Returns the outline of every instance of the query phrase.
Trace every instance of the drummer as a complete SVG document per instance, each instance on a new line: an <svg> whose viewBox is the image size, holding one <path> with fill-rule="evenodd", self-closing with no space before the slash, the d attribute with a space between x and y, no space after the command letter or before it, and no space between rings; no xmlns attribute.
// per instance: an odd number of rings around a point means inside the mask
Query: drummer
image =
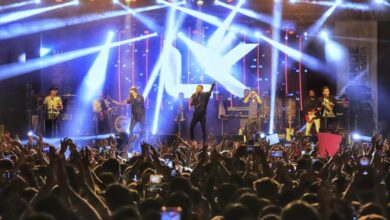
<svg viewBox="0 0 390 220"><path fill-rule="evenodd" d="M45 128L45 136L49 136L52 137L58 135L59 124L59 120L60 112L63 108L63 106L62 101L60 96L58 96L58 88L56 87L51 87L49 90L49 94L44 100L44 104L46 109Z"/></svg>

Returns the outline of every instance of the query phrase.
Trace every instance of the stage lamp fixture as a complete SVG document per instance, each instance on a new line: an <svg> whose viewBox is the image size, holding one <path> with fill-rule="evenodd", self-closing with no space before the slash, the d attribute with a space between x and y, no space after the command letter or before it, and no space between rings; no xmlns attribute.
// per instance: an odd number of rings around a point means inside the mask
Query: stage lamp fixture
<svg viewBox="0 0 390 220"><path fill-rule="evenodd" d="M203 6L204 5L204 1L202 0L197 0L196 3L198 6Z"/></svg>

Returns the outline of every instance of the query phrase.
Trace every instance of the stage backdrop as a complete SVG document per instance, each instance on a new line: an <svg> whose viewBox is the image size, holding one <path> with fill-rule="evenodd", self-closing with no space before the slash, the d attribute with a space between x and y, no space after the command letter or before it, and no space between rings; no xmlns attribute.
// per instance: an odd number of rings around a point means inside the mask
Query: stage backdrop
<svg viewBox="0 0 390 220"><path fill-rule="evenodd" d="M369 21L341 21L335 23L335 40L344 46L347 53L345 57L345 62L337 68L337 84L338 94L341 95L345 91L350 98L354 107L367 112L371 112L373 120L373 126L377 125L378 116L377 81L377 22ZM358 114L358 129L364 125L359 125L360 119L366 120L368 119L363 117L364 113Z"/></svg>

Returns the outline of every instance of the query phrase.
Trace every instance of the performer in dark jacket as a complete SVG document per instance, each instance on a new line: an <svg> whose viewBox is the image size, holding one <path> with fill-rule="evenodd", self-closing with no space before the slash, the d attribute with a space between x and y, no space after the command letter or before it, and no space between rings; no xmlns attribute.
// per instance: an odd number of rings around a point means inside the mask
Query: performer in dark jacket
<svg viewBox="0 0 390 220"><path fill-rule="evenodd" d="M203 92L203 86L199 84L196 88L196 91L192 96L189 101L191 106L194 106L194 111L192 120L190 126L190 139L194 141L195 137L194 130L197 123L200 122L201 124L202 133L202 137L203 143L205 143L207 138L206 129L206 115L208 102L215 85L215 82L213 82L209 91L207 92Z"/></svg>

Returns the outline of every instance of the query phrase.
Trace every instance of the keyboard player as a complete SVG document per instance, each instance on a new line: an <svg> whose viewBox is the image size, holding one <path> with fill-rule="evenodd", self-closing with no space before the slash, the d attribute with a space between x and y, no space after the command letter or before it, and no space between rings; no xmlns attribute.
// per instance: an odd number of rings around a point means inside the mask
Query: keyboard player
<svg viewBox="0 0 390 220"><path fill-rule="evenodd" d="M243 103L248 107L248 118L246 121L245 130L247 135L251 135L260 131L261 131L262 127L261 119L260 114L260 107L263 103L263 102L255 89L252 89L249 93L244 99Z"/></svg>

